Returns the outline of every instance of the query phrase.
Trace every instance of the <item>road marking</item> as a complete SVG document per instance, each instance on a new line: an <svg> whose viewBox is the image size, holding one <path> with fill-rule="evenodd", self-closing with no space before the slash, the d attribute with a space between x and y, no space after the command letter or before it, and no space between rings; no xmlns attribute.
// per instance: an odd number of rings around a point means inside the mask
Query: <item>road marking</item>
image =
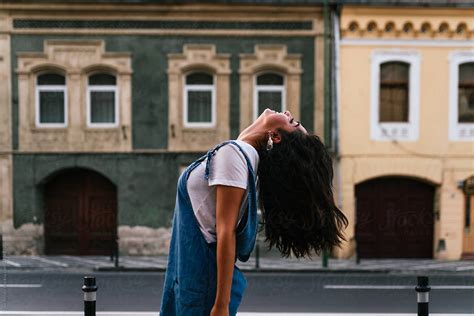
<svg viewBox="0 0 474 316"><path fill-rule="evenodd" d="M324 285L324 289L409 289L414 290L415 286L393 285ZM450 290L474 290L474 286L456 285L442 285L436 286L431 286L431 289Z"/></svg>
<svg viewBox="0 0 474 316"><path fill-rule="evenodd" d="M106 263L98 261L85 259L81 257L65 256L67 255L61 257L63 258L70 259L70 260L84 264L85 263L91 265L95 267L98 266L103 266L101 267L108 266L112 266L112 263Z"/></svg>
<svg viewBox="0 0 474 316"><path fill-rule="evenodd" d="M133 266L134 265L142 267L149 267L147 268L157 267L156 264L149 262L144 262L136 260L132 260L127 258L128 259L122 259L121 262L122 263L125 265L129 265Z"/></svg>
<svg viewBox="0 0 474 316"><path fill-rule="evenodd" d="M69 265L68 264L53 260L39 257L33 256L29 258L32 259L37 260L41 262L50 264L63 267L69 267Z"/></svg>
<svg viewBox="0 0 474 316"><path fill-rule="evenodd" d="M0 284L0 288L38 288L42 287L42 284Z"/></svg>
<svg viewBox="0 0 474 316"><path fill-rule="evenodd" d="M284 313L286 312L278 313L260 313L244 312L236 314L239 316L350 316L375 316L373 315L382 316L415 316L415 313L343 313ZM15 315L30 316L45 315L50 316L54 315L63 316L83 316L85 312L76 311L72 312L68 311L45 311L41 312L19 311L0 311L0 315L4 315L17 316ZM159 316L159 312L115 312L97 312L97 316ZM429 313L433 316L472 316L472 314L462 314L458 313L454 314L442 313Z"/></svg>
<svg viewBox="0 0 474 316"><path fill-rule="evenodd" d="M460 262L437 262L439 263L424 264L411 266L407 267L412 270L421 270L437 268L453 268L460 264Z"/></svg>
<svg viewBox="0 0 474 316"><path fill-rule="evenodd" d="M15 267L21 267L21 264L11 261L12 260L3 259L3 263L4 262L9 265L11 265Z"/></svg>
<svg viewBox="0 0 474 316"><path fill-rule="evenodd" d="M456 271L463 271L474 270L474 265L469 265L471 266L458 267L457 266Z"/></svg>

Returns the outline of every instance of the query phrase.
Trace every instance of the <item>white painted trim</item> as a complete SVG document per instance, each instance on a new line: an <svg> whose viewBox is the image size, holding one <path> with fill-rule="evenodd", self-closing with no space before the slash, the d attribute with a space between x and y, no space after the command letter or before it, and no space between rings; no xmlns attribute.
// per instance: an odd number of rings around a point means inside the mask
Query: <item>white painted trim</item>
<svg viewBox="0 0 474 316"><path fill-rule="evenodd" d="M419 93L420 87L420 54L415 51L411 51L395 49L393 50L374 50L371 57L371 105L370 124L371 128L370 135L371 140L384 141L398 140L401 141L416 141L419 136L419 123L420 101ZM379 123L379 110L380 64L387 62L396 62L398 61L410 64L409 73L409 110L407 123Z"/></svg>
<svg viewBox="0 0 474 316"><path fill-rule="evenodd" d="M264 71L258 73L254 75L253 82L254 89L253 90L253 120L256 120L258 116L258 92L281 92L281 98L282 102L281 107L281 112L286 111L286 79L285 75L277 72L271 71ZM257 85L257 77L265 73L269 73L278 75L283 78L283 85Z"/></svg>
<svg viewBox="0 0 474 316"><path fill-rule="evenodd" d="M62 128L67 127L68 123L67 118L68 118L67 93L66 85L39 85L35 82L35 123L36 127L41 128ZM40 96L39 98L41 92L63 92L64 96L64 117L63 119L64 123L41 123L40 120Z"/></svg>
<svg viewBox="0 0 474 316"><path fill-rule="evenodd" d="M449 56L449 139L452 141L474 141L474 123L458 123L458 93L459 71L459 65L468 62L474 62L474 49L469 51L458 51L452 52ZM466 136L461 136L461 132L467 134Z"/></svg>
<svg viewBox="0 0 474 316"><path fill-rule="evenodd" d="M215 85L216 79L213 75L213 85L190 85L186 84L186 77L191 73L188 73L183 76L183 126L186 128L210 128L215 127L216 123L216 92ZM211 122L188 122L188 92L192 91L204 91L211 92Z"/></svg>
<svg viewBox="0 0 474 316"><path fill-rule="evenodd" d="M113 128L119 126L119 111L118 90L116 85L88 85L87 89L86 104L86 117L87 127L92 128ZM91 92L114 92L114 123L95 123L91 122Z"/></svg>
<svg viewBox="0 0 474 316"><path fill-rule="evenodd" d="M295 313L283 312L279 313L267 312L238 312L237 316L375 316L373 315L382 316L414 316L414 313L384 313L380 312L374 313L304 313ZM84 316L84 311L0 311L0 315L17 316L17 315L28 316L36 316L40 315L49 316ZM143 312L133 311L129 312L109 311L98 311L97 316L159 316L159 311L151 312ZM472 316L472 314L450 313L429 313L433 316Z"/></svg>
<svg viewBox="0 0 474 316"><path fill-rule="evenodd" d="M470 48L474 45L473 41L465 40L449 40L409 39L404 40L382 39L357 39L347 38L341 40L340 43L341 46L398 46L421 47L461 47Z"/></svg>

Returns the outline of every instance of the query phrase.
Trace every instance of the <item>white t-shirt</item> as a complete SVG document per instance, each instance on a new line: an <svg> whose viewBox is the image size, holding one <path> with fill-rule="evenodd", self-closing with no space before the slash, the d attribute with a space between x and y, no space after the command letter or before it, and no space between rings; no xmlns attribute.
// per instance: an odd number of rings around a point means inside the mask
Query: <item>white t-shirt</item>
<svg viewBox="0 0 474 316"><path fill-rule="evenodd" d="M232 144L227 144L217 150L211 160L209 176L209 180L205 180L205 168L207 159L204 160L190 173L187 184L187 189L195 216L199 224L201 232L208 243L216 242L216 196L215 185L221 185L231 186L246 189L242 202L237 223L239 223L247 207L248 203L247 199L248 193L248 170L247 163L244 156L236 146ZM258 154L254 147L249 144L242 141L237 140L235 141L244 151L248 156L256 175L259 159Z"/></svg>

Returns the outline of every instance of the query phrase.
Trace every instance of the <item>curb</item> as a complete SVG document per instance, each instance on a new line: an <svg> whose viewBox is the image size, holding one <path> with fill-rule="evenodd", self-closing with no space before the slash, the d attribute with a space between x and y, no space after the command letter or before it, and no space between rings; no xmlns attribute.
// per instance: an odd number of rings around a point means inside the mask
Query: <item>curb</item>
<svg viewBox="0 0 474 316"><path fill-rule="evenodd" d="M242 272L251 273L375 273L386 274L392 272L397 272L401 271L385 269L370 270L368 269L364 270L354 269L293 269L273 268L262 268L258 269L254 268L247 268L239 268ZM166 272L166 268L152 267L148 268L132 267L125 267L121 266L117 268L113 267L97 267L92 270L102 272Z"/></svg>
<svg viewBox="0 0 474 316"><path fill-rule="evenodd" d="M248 273L290 273L297 274L320 273L335 273L358 274L398 274L415 275L422 274L433 275L437 274L460 275L466 275L466 273L448 270L412 270L390 269L330 269L332 268L324 269L325 268L303 269L265 268L249 268L242 267L238 268L243 272ZM93 268L93 271L102 272L166 272L166 268L154 267L125 267L121 266L117 268L113 267L99 267ZM467 275L471 275L471 273L467 273Z"/></svg>

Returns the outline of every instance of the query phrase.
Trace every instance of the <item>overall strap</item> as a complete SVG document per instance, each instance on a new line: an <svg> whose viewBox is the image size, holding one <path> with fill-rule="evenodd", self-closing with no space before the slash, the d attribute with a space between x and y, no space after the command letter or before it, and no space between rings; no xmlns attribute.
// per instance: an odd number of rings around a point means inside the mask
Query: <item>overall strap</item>
<svg viewBox="0 0 474 316"><path fill-rule="evenodd" d="M212 149L208 151L207 156L207 158L205 170L205 179L207 180L209 179L210 169L210 162L216 151L222 147L228 144L232 144L238 148L245 158L249 171L252 176L253 180L255 176L255 174L252 165L249 158L246 153L238 143L232 140L230 140L219 144Z"/></svg>

